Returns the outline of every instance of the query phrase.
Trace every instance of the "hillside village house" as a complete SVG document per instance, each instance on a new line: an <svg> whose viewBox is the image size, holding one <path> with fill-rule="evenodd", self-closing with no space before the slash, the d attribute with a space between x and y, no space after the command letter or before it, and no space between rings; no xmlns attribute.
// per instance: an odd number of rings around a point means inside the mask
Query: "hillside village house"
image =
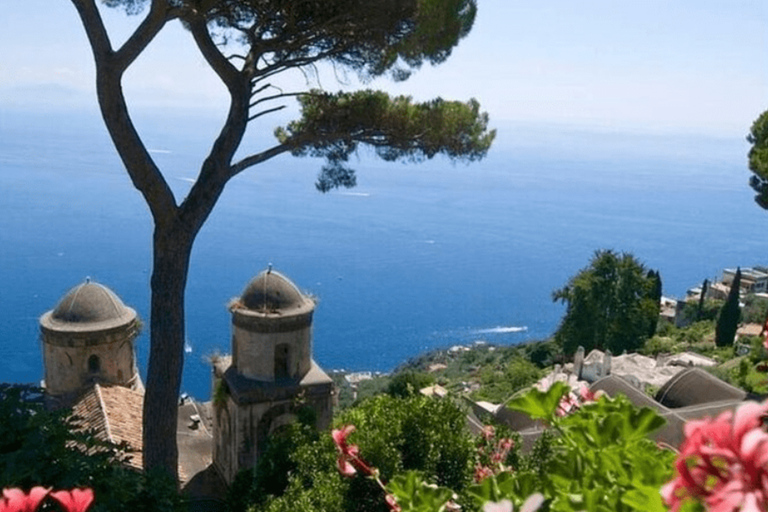
<svg viewBox="0 0 768 512"><path fill-rule="evenodd" d="M768 292L768 268L759 266L747 267L741 268L741 287L742 293L763 293ZM733 281L737 269L731 268L727 268L723 270L722 279L723 284L730 286Z"/></svg>

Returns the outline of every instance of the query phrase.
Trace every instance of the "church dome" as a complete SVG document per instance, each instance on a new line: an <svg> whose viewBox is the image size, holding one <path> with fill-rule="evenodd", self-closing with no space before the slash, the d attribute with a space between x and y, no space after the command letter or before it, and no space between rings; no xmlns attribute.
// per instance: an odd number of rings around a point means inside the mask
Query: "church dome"
<svg viewBox="0 0 768 512"><path fill-rule="evenodd" d="M65 329L86 330L107 329L129 323L136 318L136 312L126 306L117 295L108 288L100 284L86 280L86 282L79 285L72 289L63 297L55 308L41 317L41 323L46 327L56 330Z"/></svg>
<svg viewBox="0 0 768 512"><path fill-rule="evenodd" d="M266 313L296 313L312 309L314 305L313 301L302 294L293 282L278 272L269 269L261 273L251 280L241 296L239 301L242 307L255 312Z"/></svg>

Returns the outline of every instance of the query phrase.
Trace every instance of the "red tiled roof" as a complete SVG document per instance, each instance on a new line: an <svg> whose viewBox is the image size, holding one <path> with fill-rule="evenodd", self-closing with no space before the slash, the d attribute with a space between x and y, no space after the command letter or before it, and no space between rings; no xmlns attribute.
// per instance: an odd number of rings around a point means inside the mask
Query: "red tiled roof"
<svg viewBox="0 0 768 512"><path fill-rule="evenodd" d="M95 383L76 402L73 407L73 414L79 418L82 428L95 430L96 438L118 444L125 443L129 446L128 457L128 465L141 470L143 464L142 451L142 421L143 393L120 386L101 386Z"/></svg>

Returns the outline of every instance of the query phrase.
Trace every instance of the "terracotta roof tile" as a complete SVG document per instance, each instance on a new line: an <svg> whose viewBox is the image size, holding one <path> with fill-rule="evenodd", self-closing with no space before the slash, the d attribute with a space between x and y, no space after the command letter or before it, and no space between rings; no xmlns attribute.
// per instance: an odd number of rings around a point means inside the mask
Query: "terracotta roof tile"
<svg viewBox="0 0 768 512"><path fill-rule="evenodd" d="M82 394L73 407L73 414L80 419L81 428L94 430L97 438L118 444L126 443L130 450L126 454L129 458L128 464L133 467L141 469L143 461L142 454L142 421L143 393L120 386L102 386L95 384Z"/></svg>
<svg viewBox="0 0 768 512"><path fill-rule="evenodd" d="M105 407L110 433L113 441L117 443L126 443L132 448L130 465L141 469L143 463L142 452L143 445L142 443L143 393L120 386L100 387L103 402Z"/></svg>

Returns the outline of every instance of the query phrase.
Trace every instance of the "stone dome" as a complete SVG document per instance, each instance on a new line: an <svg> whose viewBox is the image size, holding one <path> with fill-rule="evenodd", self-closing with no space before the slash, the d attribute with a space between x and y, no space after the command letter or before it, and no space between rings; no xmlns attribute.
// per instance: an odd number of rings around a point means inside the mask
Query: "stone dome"
<svg viewBox="0 0 768 512"><path fill-rule="evenodd" d="M730 400L737 401L745 400L747 396L746 392L721 380L700 368L693 367L682 371L670 378L658 391L655 397L656 401L669 408L678 408L713 402Z"/></svg>
<svg viewBox="0 0 768 512"><path fill-rule="evenodd" d="M87 281L73 288L62 298L54 309L43 315L40 322L44 327L54 330L101 330L124 325L136 319L136 312L131 308L127 307L115 293L108 288L100 284L86 280Z"/></svg>
<svg viewBox="0 0 768 512"><path fill-rule="evenodd" d="M314 302L309 298L303 295L293 282L278 272L269 269L261 273L251 280L242 294L239 301L241 306L251 311L263 313L298 313L310 310L314 307Z"/></svg>

